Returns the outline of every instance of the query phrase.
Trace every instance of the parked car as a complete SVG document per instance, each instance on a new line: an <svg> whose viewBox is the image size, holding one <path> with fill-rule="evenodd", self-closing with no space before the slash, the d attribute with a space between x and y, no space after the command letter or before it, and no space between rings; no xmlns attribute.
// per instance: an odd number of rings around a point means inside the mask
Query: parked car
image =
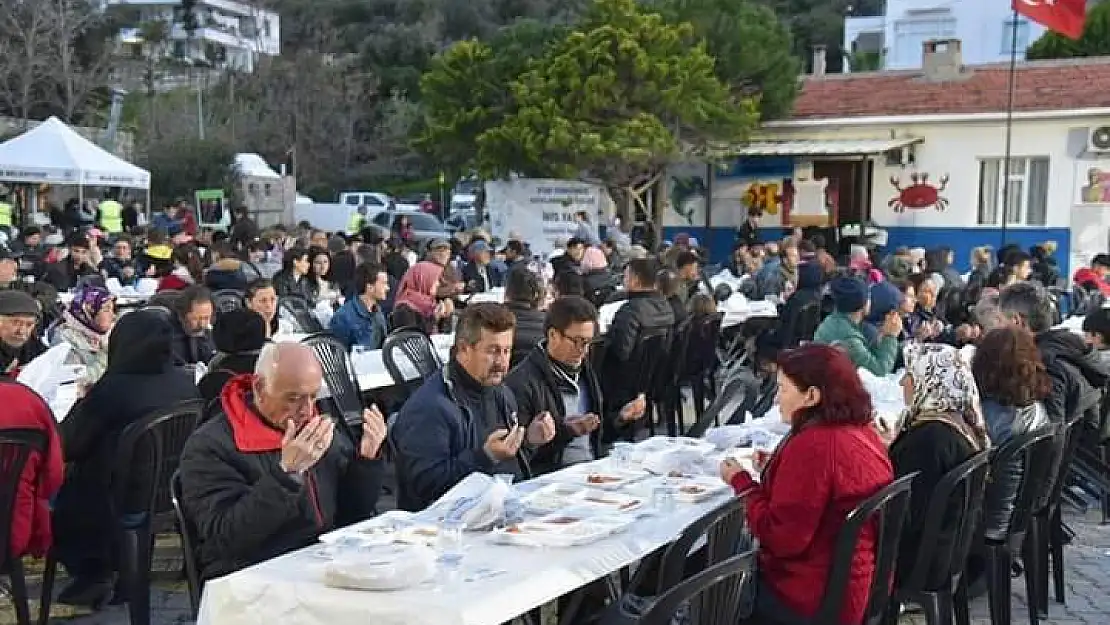
<svg viewBox="0 0 1110 625"><path fill-rule="evenodd" d="M383 230L383 236L389 237L396 229L396 224L401 217L408 217L413 229L413 239L422 244L436 238L446 238L447 233L442 222L434 216L417 210L396 210L381 212L373 216L370 221L372 225Z"/></svg>
<svg viewBox="0 0 1110 625"><path fill-rule="evenodd" d="M364 191L351 191L340 193L339 203L351 206L366 206L370 213L381 210L391 210L396 208L396 201L389 195L384 193Z"/></svg>

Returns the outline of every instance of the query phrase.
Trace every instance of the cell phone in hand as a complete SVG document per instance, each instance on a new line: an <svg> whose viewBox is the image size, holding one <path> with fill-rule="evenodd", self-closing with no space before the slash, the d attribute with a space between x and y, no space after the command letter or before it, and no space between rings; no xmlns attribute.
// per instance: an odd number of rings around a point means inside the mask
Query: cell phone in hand
<svg viewBox="0 0 1110 625"><path fill-rule="evenodd" d="M510 432L520 424L517 417L517 412L514 411L506 417L506 429ZM507 439L510 434L508 433L501 439L503 440Z"/></svg>

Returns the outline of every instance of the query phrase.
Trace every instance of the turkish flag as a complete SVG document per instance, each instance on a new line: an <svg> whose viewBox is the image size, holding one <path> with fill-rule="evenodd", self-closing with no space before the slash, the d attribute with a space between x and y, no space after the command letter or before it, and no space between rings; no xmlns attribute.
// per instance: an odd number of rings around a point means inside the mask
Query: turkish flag
<svg viewBox="0 0 1110 625"><path fill-rule="evenodd" d="M1011 0L1014 11L1043 26L1064 36L1077 40L1082 36L1084 28L1087 0Z"/></svg>

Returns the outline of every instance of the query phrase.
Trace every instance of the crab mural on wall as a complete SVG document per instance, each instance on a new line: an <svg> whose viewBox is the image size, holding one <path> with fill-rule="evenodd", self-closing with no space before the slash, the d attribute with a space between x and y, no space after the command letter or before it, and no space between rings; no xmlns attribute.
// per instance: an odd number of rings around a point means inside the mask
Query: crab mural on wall
<svg viewBox="0 0 1110 625"><path fill-rule="evenodd" d="M898 191L898 195L891 199L888 203L895 213L900 213L908 209L923 209L932 207L939 211L943 211L948 208L949 200L940 194L946 189L950 177L945 173L938 179L937 184L930 183L928 173L922 172L915 172L910 174L910 185L903 187L899 176L891 176L890 181L894 189Z"/></svg>

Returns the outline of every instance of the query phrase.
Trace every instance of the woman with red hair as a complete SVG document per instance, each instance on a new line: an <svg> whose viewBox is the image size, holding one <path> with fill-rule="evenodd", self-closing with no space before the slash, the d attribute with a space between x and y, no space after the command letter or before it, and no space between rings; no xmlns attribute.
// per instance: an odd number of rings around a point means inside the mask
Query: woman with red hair
<svg viewBox="0 0 1110 625"><path fill-rule="evenodd" d="M766 462L760 483L736 462L726 460L721 466L722 478L747 500L747 523L760 546L758 586L752 622L782 624L808 622L817 613L833 562L836 538L848 514L860 503L891 482L894 474L883 443L872 424L872 403L857 374L854 365L843 351L828 345L810 344L781 354L778 361L779 400L782 417L791 430ZM846 625L862 622L874 569L876 529L872 524L863 531L852 564L840 622Z"/></svg>

